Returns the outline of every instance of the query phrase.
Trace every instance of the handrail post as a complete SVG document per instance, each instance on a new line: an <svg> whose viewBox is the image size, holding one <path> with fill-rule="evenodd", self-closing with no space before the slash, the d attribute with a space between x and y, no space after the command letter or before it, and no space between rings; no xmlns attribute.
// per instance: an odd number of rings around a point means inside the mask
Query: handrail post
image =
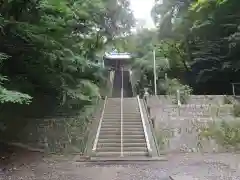
<svg viewBox="0 0 240 180"><path fill-rule="evenodd" d="M115 75L115 71L111 70L110 73L110 84L111 82L110 87L110 94L109 92L110 97L112 97L113 85L113 83Z"/></svg>
<svg viewBox="0 0 240 180"><path fill-rule="evenodd" d="M104 102L104 104L101 115L99 122L99 123L96 135L95 140L93 145L92 152L96 152L98 142L99 138L99 136L102 124L104 113L107 101L107 97L106 95Z"/></svg>
<svg viewBox="0 0 240 180"><path fill-rule="evenodd" d="M122 83L121 88L121 157L123 157L124 156L123 151L123 67L121 70L121 76L122 80L121 78L121 85Z"/></svg>
<svg viewBox="0 0 240 180"><path fill-rule="evenodd" d="M145 119L143 113L143 111L141 103L139 96L137 96L137 99L139 107L141 117L144 133L144 134L147 146L148 151L148 155L151 156L152 156L152 150L150 146L149 138L147 132Z"/></svg>

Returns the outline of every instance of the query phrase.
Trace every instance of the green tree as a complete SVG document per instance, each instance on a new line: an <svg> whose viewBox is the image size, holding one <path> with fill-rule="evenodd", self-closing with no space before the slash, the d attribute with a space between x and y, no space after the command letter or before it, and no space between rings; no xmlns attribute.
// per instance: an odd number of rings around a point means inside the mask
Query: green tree
<svg viewBox="0 0 240 180"><path fill-rule="evenodd" d="M102 1L97 0L83 1L84 0L70 1L43 0L37 1L32 0L28 1L4 1L0 8L0 38L1 42L0 49L1 54L0 58L1 62L0 70L1 74L1 82L10 80L0 86L0 103L6 102L29 103L31 99L42 94L47 93L56 98L62 104L66 103L68 99L74 99L80 103L90 102L95 98L99 96L99 89L104 80L103 78L104 70L95 63L99 60L96 55L110 42L116 37L120 36L129 31L134 24L134 19L129 7L129 2L125 0L119 1ZM6 91L10 89L14 91Z"/></svg>

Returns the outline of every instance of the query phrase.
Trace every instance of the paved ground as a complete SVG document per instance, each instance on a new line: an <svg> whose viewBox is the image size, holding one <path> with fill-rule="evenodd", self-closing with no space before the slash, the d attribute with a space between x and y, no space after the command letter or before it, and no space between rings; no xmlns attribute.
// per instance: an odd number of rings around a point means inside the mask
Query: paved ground
<svg viewBox="0 0 240 180"><path fill-rule="evenodd" d="M183 175L191 175L200 179L207 180L240 180L240 155L226 154L208 154L204 155L198 154L182 154L168 155L168 161L158 162L132 163L123 163L125 164L118 163L104 164L80 163L70 160L72 157L65 158L60 156L51 157L43 157L37 154L30 156L18 156L15 161L18 163L12 161L11 165L6 169L0 172L0 179L3 180L167 180L170 175L178 174ZM26 158L28 158L28 162L26 162Z"/></svg>

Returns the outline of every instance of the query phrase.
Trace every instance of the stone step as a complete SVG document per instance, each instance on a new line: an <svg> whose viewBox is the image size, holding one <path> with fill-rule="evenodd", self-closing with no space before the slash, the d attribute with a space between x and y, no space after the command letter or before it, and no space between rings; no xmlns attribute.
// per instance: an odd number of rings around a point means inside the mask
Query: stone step
<svg viewBox="0 0 240 180"><path fill-rule="evenodd" d="M123 130L126 131L134 131L132 132L137 131L143 131L143 127L142 126L136 127L129 127L123 126Z"/></svg>
<svg viewBox="0 0 240 180"><path fill-rule="evenodd" d="M119 126L120 127L115 127L107 128L103 126L102 127L100 131L100 132L103 131L101 132L106 132L111 131L109 132L116 131L114 132L121 131L121 127ZM143 127L142 126L140 127L133 128L123 127L123 131L126 132L131 131L129 132L133 132L138 131L143 132Z"/></svg>
<svg viewBox="0 0 240 180"><path fill-rule="evenodd" d="M121 154L121 152L97 152L95 156L100 157L113 157L120 156ZM142 152L125 152L127 151L123 152L123 155L126 156L147 156L148 154L149 153L144 151Z"/></svg>
<svg viewBox="0 0 240 180"><path fill-rule="evenodd" d="M124 143L123 145L123 151L129 152L133 152L131 151L136 152L140 152L138 151L143 152L145 151L146 153L148 151L146 146L139 147L131 146L127 146L129 147L124 146Z"/></svg>
<svg viewBox="0 0 240 180"><path fill-rule="evenodd" d="M125 126L138 125L142 125L142 121L140 120L136 121L124 121L123 124Z"/></svg>
<svg viewBox="0 0 240 180"><path fill-rule="evenodd" d="M123 142L123 147L147 147L146 142L142 143L134 143L136 142L129 143Z"/></svg>
<svg viewBox="0 0 240 180"><path fill-rule="evenodd" d="M136 112L138 113L126 114L123 112L123 117L131 117L129 118L134 117L140 118L141 117L140 113ZM115 117L117 115L121 115L120 111L119 113L113 113L115 114L111 113L113 114L107 113L105 111L104 117Z"/></svg>
<svg viewBox="0 0 240 180"><path fill-rule="evenodd" d="M114 111L105 111L104 114L104 116L109 117L107 116L112 116L110 117L114 116L113 117L117 115L119 115L120 116L121 114L120 110L119 112L117 111L112 112Z"/></svg>
<svg viewBox="0 0 240 180"><path fill-rule="evenodd" d="M106 139L99 137L98 143L101 143L99 144L104 143L121 143L121 138L112 139L114 138L110 139Z"/></svg>
<svg viewBox="0 0 240 180"><path fill-rule="evenodd" d="M143 129L142 131L124 131L123 129L123 135L144 135Z"/></svg>
<svg viewBox="0 0 240 180"><path fill-rule="evenodd" d="M129 129L134 128L132 129L137 128L142 128L143 127L141 123L137 124L123 124L123 128L128 128Z"/></svg>
<svg viewBox="0 0 240 180"><path fill-rule="evenodd" d="M105 111L107 109L112 109L110 108L115 109L120 109L121 108L121 104L107 104L105 107Z"/></svg>
<svg viewBox="0 0 240 180"><path fill-rule="evenodd" d="M121 127L119 126L120 127L116 127L106 128L102 126L101 130L100 128L100 133L101 131L105 132L109 131L113 131L118 132L116 131L121 131Z"/></svg>
<svg viewBox="0 0 240 180"><path fill-rule="evenodd" d="M104 128L111 127L109 128L114 127L121 127L121 123L108 123L104 122L106 123L102 123L101 127L103 128L106 127Z"/></svg>
<svg viewBox="0 0 240 180"><path fill-rule="evenodd" d="M120 124L116 125L114 125L102 124L100 131L108 131L109 130L114 131L114 129L121 129L121 125Z"/></svg>
<svg viewBox="0 0 240 180"><path fill-rule="evenodd" d="M121 147L107 147L101 146L103 147L99 146L98 146L96 150L98 152L121 152Z"/></svg>
<svg viewBox="0 0 240 180"><path fill-rule="evenodd" d="M126 121L138 120L141 121L141 117L140 114L136 116L122 116L124 117L123 120Z"/></svg>
<svg viewBox="0 0 240 180"><path fill-rule="evenodd" d="M134 143L123 143L123 146L126 147L147 147L146 143L136 143L132 142ZM117 143L98 143L98 146L101 147L121 147L121 142Z"/></svg>
<svg viewBox="0 0 240 180"><path fill-rule="evenodd" d="M116 139L112 138L104 138L106 139L99 137L98 143L121 143L121 139L120 137L118 138L114 138ZM123 143L146 143L146 142L145 138L139 139L129 139L123 138Z"/></svg>
<svg viewBox="0 0 240 180"><path fill-rule="evenodd" d="M107 122L105 121L109 122L114 121L120 121L121 122L120 118L121 120L121 117L120 116L110 117L105 117L104 115L103 120L103 121Z"/></svg>
<svg viewBox="0 0 240 180"><path fill-rule="evenodd" d="M138 102L137 101L133 102L123 101L123 105L127 105L124 107L129 106L134 107L138 107Z"/></svg>
<svg viewBox="0 0 240 180"><path fill-rule="evenodd" d="M121 106L121 102L108 102L106 105L106 107L109 106Z"/></svg>
<svg viewBox="0 0 240 180"><path fill-rule="evenodd" d="M121 117L120 116L110 117L105 117L104 115L103 120L103 121L112 122L116 122L114 121L119 122L117 121L121 122ZM139 118L141 117L133 117L135 118L131 117L133 118L123 117L122 121L125 122L133 122L137 121L141 122L143 121Z"/></svg>
<svg viewBox="0 0 240 180"><path fill-rule="evenodd" d="M123 134L123 139L144 139L145 141L145 135L143 134L137 134L133 135L127 134Z"/></svg>
<svg viewBox="0 0 240 180"><path fill-rule="evenodd" d="M109 134L101 134L99 137L99 138L104 139L116 139L121 138L121 136L116 134L111 134L107 133Z"/></svg>
<svg viewBox="0 0 240 180"><path fill-rule="evenodd" d="M121 147L121 141L119 142L115 143L117 142L113 142L107 143L109 142L103 143L98 143L97 147Z"/></svg>
<svg viewBox="0 0 240 180"><path fill-rule="evenodd" d="M117 131L112 130L110 131L102 131L101 129L100 134L101 135L113 135L111 134L116 135L121 135L121 130L120 129ZM144 135L143 129L142 131L127 131L123 130L123 135L142 135L143 134Z"/></svg>
<svg viewBox="0 0 240 180"><path fill-rule="evenodd" d="M132 114L139 114L140 112L141 111L137 110L129 108L130 109L127 109L123 110L123 114L127 114L125 115Z"/></svg>
<svg viewBox="0 0 240 180"><path fill-rule="evenodd" d="M121 147L105 147L103 146L101 147L102 146L98 147L96 151L99 152L117 152L121 151ZM124 147L124 144L123 147L123 151L130 152L144 152L146 151L147 153L147 147L143 146L144 147Z"/></svg>
<svg viewBox="0 0 240 180"><path fill-rule="evenodd" d="M101 131L118 131L115 129L120 129L121 131L121 125L120 124L116 125L111 125L113 126L110 125L102 124L102 126L100 130Z"/></svg>
<svg viewBox="0 0 240 180"><path fill-rule="evenodd" d="M103 123L111 123L109 122L116 123L121 123L121 120L119 119L108 119L104 118L102 122ZM126 123L130 122L128 123L132 122L134 123L137 122L141 122L141 123L143 122L139 119L123 119L123 123Z"/></svg>
<svg viewBox="0 0 240 180"><path fill-rule="evenodd" d="M117 105L109 105L105 106L105 111L110 109L114 109L119 111L120 109L121 111L121 104Z"/></svg>
<svg viewBox="0 0 240 180"><path fill-rule="evenodd" d="M123 112L127 113L128 115L128 113L131 114L133 112L139 112L139 108L138 107L134 107L127 105L123 105L126 107L123 108Z"/></svg>
<svg viewBox="0 0 240 180"><path fill-rule="evenodd" d="M121 135L121 131L100 131L100 135L111 135L112 134L117 135Z"/></svg>
<svg viewBox="0 0 240 180"><path fill-rule="evenodd" d="M122 122L124 126L128 126L131 125L129 126L134 125L138 125L136 126L141 125L142 125L142 122L140 121L129 121L131 122L127 121L129 122ZM114 121L116 122L112 121L104 121L103 120L102 125L117 125L115 126L121 125L121 121Z"/></svg>
<svg viewBox="0 0 240 180"><path fill-rule="evenodd" d="M116 114L121 112L121 109L119 108L105 108L104 113L107 114Z"/></svg>
<svg viewBox="0 0 240 180"><path fill-rule="evenodd" d="M105 125L103 126L107 125L106 126L114 125L118 127L121 127L121 121L109 121L106 120L102 121L102 126Z"/></svg>

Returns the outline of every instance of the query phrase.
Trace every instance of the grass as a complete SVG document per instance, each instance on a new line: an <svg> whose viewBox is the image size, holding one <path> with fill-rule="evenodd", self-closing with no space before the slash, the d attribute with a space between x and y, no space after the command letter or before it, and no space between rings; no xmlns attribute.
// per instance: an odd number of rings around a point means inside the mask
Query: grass
<svg viewBox="0 0 240 180"><path fill-rule="evenodd" d="M232 101L226 96L225 95L223 100L224 102L222 103L227 104L232 104Z"/></svg>
<svg viewBox="0 0 240 180"><path fill-rule="evenodd" d="M200 131L200 136L208 139L212 139L216 141L216 143L222 146L223 147L228 148L230 147L236 149L234 150L239 150L240 148L240 121L236 119L236 120L215 122L211 123L209 123L208 127L202 129L201 133Z"/></svg>
<svg viewBox="0 0 240 180"><path fill-rule="evenodd" d="M163 130L159 130L161 131L157 133L157 142L160 150L165 150L163 149L167 148L169 141L170 138L173 137L173 133L171 129L167 129Z"/></svg>
<svg viewBox="0 0 240 180"><path fill-rule="evenodd" d="M233 107L233 113L235 117L240 117L240 104L234 104Z"/></svg>

